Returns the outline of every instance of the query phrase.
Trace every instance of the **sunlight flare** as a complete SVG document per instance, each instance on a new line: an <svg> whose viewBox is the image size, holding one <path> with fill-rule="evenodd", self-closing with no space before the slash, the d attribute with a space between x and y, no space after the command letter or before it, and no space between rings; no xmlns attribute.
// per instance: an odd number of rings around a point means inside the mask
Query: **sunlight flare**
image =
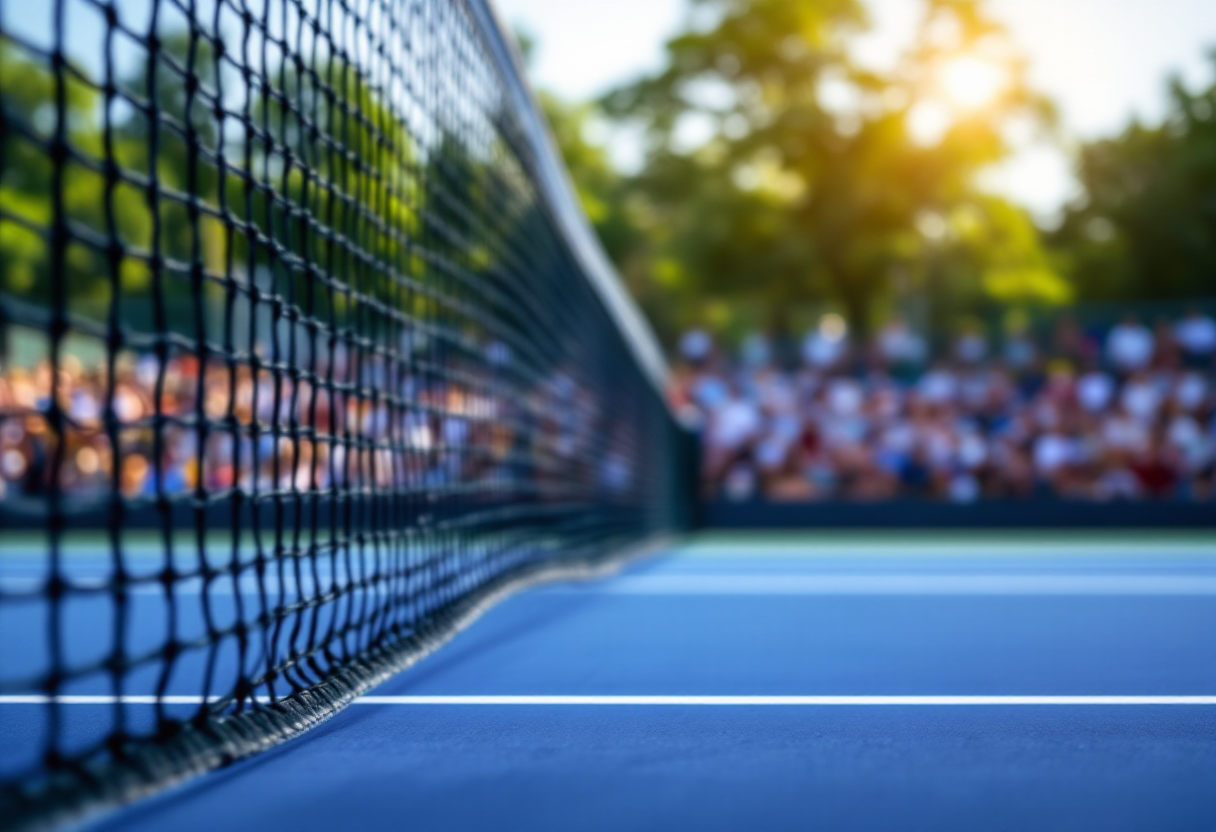
<svg viewBox="0 0 1216 832"><path fill-rule="evenodd" d="M975 56L962 56L950 60L942 68L940 74L940 82L949 99L957 106L966 109L976 109L991 104L1008 84L1008 73L1004 67L991 60Z"/></svg>

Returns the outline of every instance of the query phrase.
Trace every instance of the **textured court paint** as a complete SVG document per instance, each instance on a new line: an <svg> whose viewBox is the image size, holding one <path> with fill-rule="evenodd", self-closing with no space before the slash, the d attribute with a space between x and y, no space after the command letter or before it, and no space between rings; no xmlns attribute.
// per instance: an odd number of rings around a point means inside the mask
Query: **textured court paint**
<svg viewBox="0 0 1216 832"><path fill-rule="evenodd" d="M383 695L741 695L916 695L1117 695L1206 696L1216 694L1216 601L1212 597L960 596L701 596L536 594L510 601L494 613L494 627L474 628L409 674L392 680L371 693Z"/></svg>
<svg viewBox="0 0 1216 832"><path fill-rule="evenodd" d="M514 830L803 830L812 828L910 832L1216 830L1216 709L1209 705L964 705L651 707L574 704L422 705L416 697L574 697L793 695L964 698L1060 696L1212 697L1216 692L1216 604L1211 596L682 596L538 591L512 598L422 664L371 692L407 700L365 700L301 740L103 821L96 832L213 832L214 828L358 832ZM857 573L860 560L837 555L749 559L737 549L730 557L681 556L650 562L630 576L682 576L722 568L736 575L749 562L762 577L775 569L815 577ZM960 556L922 552L866 560L867 571L982 574L998 561L1030 576L1075 569L1080 557ZM1094 574L1203 575L1212 559L1093 556ZM82 722L108 709L81 707L64 710Z"/></svg>
<svg viewBox="0 0 1216 832"><path fill-rule="evenodd" d="M859 832L1073 832L1093 829L1105 832L1209 832L1216 827L1216 767L1212 766L1216 721L1209 708L905 708L804 710L775 708L640 709L598 708L414 709L387 706L351 709L302 740L99 824L96 832L213 832L218 829L296 832L439 830L446 832L565 832L705 830L855 830Z"/></svg>

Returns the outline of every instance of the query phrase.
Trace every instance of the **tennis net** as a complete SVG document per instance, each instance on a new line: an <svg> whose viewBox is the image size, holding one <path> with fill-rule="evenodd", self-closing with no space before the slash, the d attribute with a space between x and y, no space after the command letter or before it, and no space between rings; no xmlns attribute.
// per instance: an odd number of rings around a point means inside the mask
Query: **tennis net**
<svg viewBox="0 0 1216 832"><path fill-rule="evenodd" d="M665 405L661 354L588 230L508 42L485 0L0 0L0 653L0 815L15 828L49 826L242 757L299 734L439 643L490 601L521 583L599 570L688 523L691 445Z"/></svg>

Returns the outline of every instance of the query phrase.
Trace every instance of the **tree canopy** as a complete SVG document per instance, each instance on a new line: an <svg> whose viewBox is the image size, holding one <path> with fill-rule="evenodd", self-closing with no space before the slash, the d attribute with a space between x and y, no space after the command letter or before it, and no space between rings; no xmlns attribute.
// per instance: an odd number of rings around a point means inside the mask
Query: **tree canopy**
<svg viewBox="0 0 1216 832"><path fill-rule="evenodd" d="M785 0L698 0L702 20L668 42L662 71L610 92L601 102L609 115L642 127L647 160L632 184L645 197L658 246L652 268L654 282L668 288L671 304L758 299L769 311L812 301L836 303L862 330L872 324L877 306L899 302L898 292L934 292L970 303L982 299L1058 299L1067 292L1026 212L980 188L980 173L1009 156L1008 129L1017 120L1048 130L1055 116L1050 105L1026 85L1024 64L1008 34L976 0L927 0L914 45L894 68L883 73L857 63L853 46L868 24L864 5L856 0L810 3ZM988 89L977 88L976 77L989 73Z"/></svg>
<svg viewBox="0 0 1216 832"><path fill-rule="evenodd" d="M1069 269L1079 293L1085 297L1108 300L1211 297L1216 294L1216 80L1204 89L1191 92L1177 78L1170 80L1168 113L1161 124L1149 125L1135 119L1120 135L1091 142L1081 148L1078 169L1084 196L1068 211L1060 229L1051 235L1051 244L1069 260ZM1216 54L1210 56L1216 79Z"/></svg>
<svg viewBox="0 0 1216 832"><path fill-rule="evenodd" d="M1074 146L1081 197L1066 208L1058 228L1041 228L1026 209L985 187L985 174L1011 157L1017 133L1060 143L1062 136L1054 106L1027 82L1027 64L1011 37L980 0L923 0L921 22L910 48L895 65L880 71L857 62L855 46L870 26L864 0L689 0L688 25L667 42L660 70L612 90L592 107L546 99L546 109L586 207L614 260L656 324L668 334L693 323L728 323L746 311L750 324L779 322L792 308L834 306L863 330L892 308L919 307L932 328L950 327L958 318L1016 307L1051 308L1070 302L1209 297L1216 290L1216 82L1197 92L1171 80L1168 113L1159 125L1134 121L1117 135ZM598 117L641 133L642 165L626 175L613 170L606 149L587 140L585 125Z"/></svg>

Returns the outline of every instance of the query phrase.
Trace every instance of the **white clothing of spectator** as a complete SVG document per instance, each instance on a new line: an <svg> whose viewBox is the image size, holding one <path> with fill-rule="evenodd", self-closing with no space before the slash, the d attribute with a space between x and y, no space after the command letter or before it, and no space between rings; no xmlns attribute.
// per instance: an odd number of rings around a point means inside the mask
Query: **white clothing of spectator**
<svg viewBox="0 0 1216 832"><path fill-rule="evenodd" d="M1092 413L1099 413L1105 411L1110 405L1114 397L1116 388L1114 379L1107 373L1100 370L1093 370L1081 376L1076 385L1076 395L1079 402L1086 410Z"/></svg>
<svg viewBox="0 0 1216 832"><path fill-rule="evenodd" d="M1186 372L1177 381L1172 392L1174 402L1185 411L1193 412L1203 406L1209 394L1209 383L1199 372Z"/></svg>
<svg viewBox="0 0 1216 832"><path fill-rule="evenodd" d="M0 453L0 481L6 480L15 481L21 478L25 473L27 466L27 462L23 454L17 448L9 448Z"/></svg>
<svg viewBox="0 0 1216 832"><path fill-rule="evenodd" d="M780 437L770 436L760 442L755 451L755 460L760 469L766 471L780 470L786 463L789 452L789 444Z"/></svg>
<svg viewBox="0 0 1216 832"><path fill-rule="evenodd" d="M441 431L444 443L449 447L462 447L468 443L469 431L469 422L462 418L449 416L443 420Z"/></svg>
<svg viewBox="0 0 1216 832"><path fill-rule="evenodd" d="M713 343L709 334L702 330L694 329L685 333L680 340L680 353L685 360L694 363L704 362L710 355L713 348Z"/></svg>
<svg viewBox="0 0 1216 832"><path fill-rule="evenodd" d="M692 394L693 399L703 408L711 411L723 405L729 399L729 388L725 381L715 376L707 375L697 380L693 385Z"/></svg>
<svg viewBox="0 0 1216 832"><path fill-rule="evenodd" d="M1042 476L1051 476L1065 466L1070 464L1074 461L1076 454L1076 449L1072 440L1061 434L1052 432L1042 434L1035 442L1033 448L1033 458L1036 471Z"/></svg>
<svg viewBox="0 0 1216 832"><path fill-rule="evenodd" d="M155 355L143 355L136 362L135 372L137 380L146 388L152 388L156 383L159 373L160 363Z"/></svg>
<svg viewBox="0 0 1216 832"><path fill-rule="evenodd" d="M757 397L762 407L770 413L778 413L791 412L796 408L797 400L796 393L789 379L785 375L773 373L757 379L756 384Z"/></svg>
<svg viewBox="0 0 1216 832"><path fill-rule="evenodd" d="M771 419L770 434L788 443L794 441L802 434L803 426L801 417L795 412L790 411L778 414Z"/></svg>
<svg viewBox="0 0 1216 832"><path fill-rule="evenodd" d="M832 332L825 332L821 329L808 334L804 339L802 345L802 358L806 364L819 369L827 369L833 367L844 357L847 344L844 334L838 335Z"/></svg>
<svg viewBox="0 0 1216 832"><path fill-rule="evenodd" d="M860 383L852 379L834 379L828 386L826 391L828 407L836 416L849 416L858 413L864 404L864 391Z"/></svg>
<svg viewBox="0 0 1216 832"><path fill-rule="evenodd" d="M1190 415L1181 414L1171 420L1166 430L1166 440L1180 452L1186 469L1192 473L1201 469L1210 461L1212 451L1211 442L1200 426Z"/></svg>
<svg viewBox="0 0 1216 832"><path fill-rule="evenodd" d="M911 423L903 419L898 419L887 426L879 435L879 444L882 449L895 454L904 455L910 455L916 444L916 433Z"/></svg>
<svg viewBox="0 0 1216 832"><path fill-rule="evenodd" d="M935 403L943 403L953 401L957 394L958 382L954 374L942 367L938 367L925 374L919 382L919 392L927 401Z"/></svg>
<svg viewBox="0 0 1216 832"><path fill-rule="evenodd" d="M949 490L949 498L956 503L972 503L980 498L980 486L978 480L971 474L967 472L958 472L950 479Z"/></svg>
<svg viewBox="0 0 1216 832"><path fill-rule="evenodd" d="M1216 353L1216 320L1197 309L1192 309L1186 318L1176 324L1175 329L1175 338L1182 347L1189 355L1199 358L1209 358Z"/></svg>
<svg viewBox="0 0 1216 832"><path fill-rule="evenodd" d="M733 466L724 477L723 489L728 499L735 501L745 501L754 496L757 486L757 480L756 473L750 465L740 463Z"/></svg>
<svg viewBox="0 0 1216 832"><path fill-rule="evenodd" d="M959 463L965 468L973 470L979 468L988 460L989 452L984 439L977 430L973 428L964 431L959 437L957 455Z"/></svg>
<svg viewBox="0 0 1216 832"><path fill-rule="evenodd" d="M760 412L754 403L742 398L732 398L714 413L709 428L710 433L709 440L712 445L725 450L736 450L754 438L761 426Z"/></svg>
<svg viewBox="0 0 1216 832"><path fill-rule="evenodd" d="M102 416L102 405L95 395L86 390L77 390L72 392L69 407L69 413L76 422L81 423L99 421Z"/></svg>
<svg viewBox="0 0 1216 832"><path fill-rule="evenodd" d="M982 334L975 332L970 332L964 334L957 339L954 346L954 352L957 359L966 364L977 364L981 362L987 357L988 345Z"/></svg>
<svg viewBox="0 0 1216 832"><path fill-rule="evenodd" d="M1136 376L1129 380L1124 387L1121 394L1120 401L1124 408L1134 417L1145 423L1151 422L1156 416L1163 402L1161 392L1156 384L1151 380L1142 376Z"/></svg>
<svg viewBox="0 0 1216 832"><path fill-rule="evenodd" d="M927 352L924 339L912 330L903 319L896 318L884 326L878 337L877 344L880 357L889 364L906 365L915 365L924 362Z"/></svg>
<svg viewBox="0 0 1216 832"><path fill-rule="evenodd" d="M866 419L856 415L851 416L838 416L822 419L819 425L821 437L825 445L830 448L850 448L860 445L865 437L868 426Z"/></svg>
<svg viewBox="0 0 1216 832"><path fill-rule="evenodd" d="M1121 323L1112 329L1107 338L1106 345L1107 355L1116 368L1123 372L1133 372L1147 367L1153 357L1155 346L1155 340L1151 331L1140 323L1134 316L1130 316Z"/></svg>
<svg viewBox="0 0 1216 832"><path fill-rule="evenodd" d="M138 392L127 385L119 385L116 390L113 403L113 409L118 418L122 421L128 423L138 420L143 414L143 403L140 399Z"/></svg>

